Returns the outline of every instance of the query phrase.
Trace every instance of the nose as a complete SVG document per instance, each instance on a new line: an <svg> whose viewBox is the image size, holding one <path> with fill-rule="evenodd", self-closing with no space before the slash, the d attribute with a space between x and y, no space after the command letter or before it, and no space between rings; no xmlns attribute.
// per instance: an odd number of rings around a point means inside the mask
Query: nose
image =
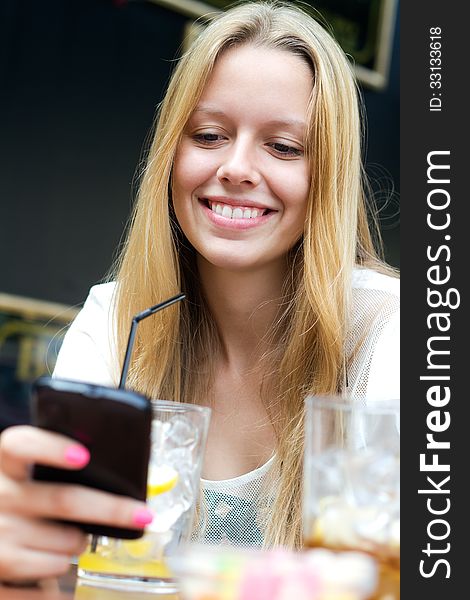
<svg viewBox="0 0 470 600"><path fill-rule="evenodd" d="M255 150L248 140L238 140L229 147L217 171L217 178L223 183L235 185L239 186L244 185L251 187L257 186L262 178L256 163Z"/></svg>

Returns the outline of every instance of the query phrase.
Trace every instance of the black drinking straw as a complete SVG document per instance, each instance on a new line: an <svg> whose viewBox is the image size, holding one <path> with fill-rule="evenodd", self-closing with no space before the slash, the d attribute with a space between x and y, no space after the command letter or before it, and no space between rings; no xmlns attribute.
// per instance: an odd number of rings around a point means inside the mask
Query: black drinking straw
<svg viewBox="0 0 470 600"><path fill-rule="evenodd" d="M124 389L130 364L135 338L137 326L140 321L153 314L185 298L185 294L181 293L169 299L151 307L139 313L133 317L123 364L120 380L118 388L120 389ZM93 535L91 542L91 552L95 552L97 547L98 539L98 535Z"/></svg>
<svg viewBox="0 0 470 600"><path fill-rule="evenodd" d="M124 389L133 349L137 326L140 321L153 314L185 298L185 294L181 293L180 294L149 308L134 316L132 320L123 366L119 386L120 389Z"/></svg>

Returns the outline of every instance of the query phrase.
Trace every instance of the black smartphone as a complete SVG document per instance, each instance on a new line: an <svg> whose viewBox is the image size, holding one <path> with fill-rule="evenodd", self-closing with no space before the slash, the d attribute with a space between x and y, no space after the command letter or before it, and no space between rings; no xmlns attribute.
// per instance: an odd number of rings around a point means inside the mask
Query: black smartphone
<svg viewBox="0 0 470 600"><path fill-rule="evenodd" d="M146 501L147 476L150 453L152 412L150 400L143 395L132 391L48 377L41 377L33 383L31 412L33 425L51 431L63 434L78 441L90 450L90 462L83 469L71 470L56 468L38 464L34 465L32 473L33 480L78 484ZM66 521L88 533L126 539L137 539L143 535L143 530L112 527L106 525Z"/></svg>

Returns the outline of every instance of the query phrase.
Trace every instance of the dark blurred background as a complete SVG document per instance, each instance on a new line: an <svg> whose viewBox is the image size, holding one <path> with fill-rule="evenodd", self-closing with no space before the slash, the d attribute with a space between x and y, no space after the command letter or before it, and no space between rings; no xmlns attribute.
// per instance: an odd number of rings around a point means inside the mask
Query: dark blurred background
<svg viewBox="0 0 470 600"><path fill-rule="evenodd" d="M30 385L34 377L53 367L64 329L72 314L62 314L59 305L43 306L37 300L79 307L91 286L105 278L122 237L135 192L134 178L144 154L155 111L160 101L187 28L193 20L177 0L170 0L174 6L139 0L0 0L0 431L5 425L26 420ZM366 164L379 205L387 260L399 267L399 219L398 214L399 164L399 20L396 14L389 79L384 89L363 88L368 124ZM319 9L327 6L341 14L350 13L354 20L363 10L363 23L368 23L368 10L394 0L318 0ZM348 22L339 20L336 27L351 33ZM34 299L34 303L23 305L16 296Z"/></svg>

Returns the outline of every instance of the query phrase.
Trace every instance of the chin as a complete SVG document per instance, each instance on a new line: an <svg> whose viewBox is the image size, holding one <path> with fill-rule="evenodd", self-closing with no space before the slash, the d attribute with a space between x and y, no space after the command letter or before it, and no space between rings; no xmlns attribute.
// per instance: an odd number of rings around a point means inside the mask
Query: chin
<svg viewBox="0 0 470 600"><path fill-rule="evenodd" d="M250 274L265 269L275 269L283 270L285 265L285 257L272 256L267 257L263 254L262 256L254 254L249 255L245 252L233 252L229 253L225 252L218 253L205 253L200 255L205 262L212 267L229 272L244 274L242 273Z"/></svg>
<svg viewBox="0 0 470 600"><path fill-rule="evenodd" d="M216 257L206 257L205 259L208 263L217 268L222 270L231 271L243 272L252 270L256 268L257 264L252 261L247 260L246 257L234 256L218 256Z"/></svg>

